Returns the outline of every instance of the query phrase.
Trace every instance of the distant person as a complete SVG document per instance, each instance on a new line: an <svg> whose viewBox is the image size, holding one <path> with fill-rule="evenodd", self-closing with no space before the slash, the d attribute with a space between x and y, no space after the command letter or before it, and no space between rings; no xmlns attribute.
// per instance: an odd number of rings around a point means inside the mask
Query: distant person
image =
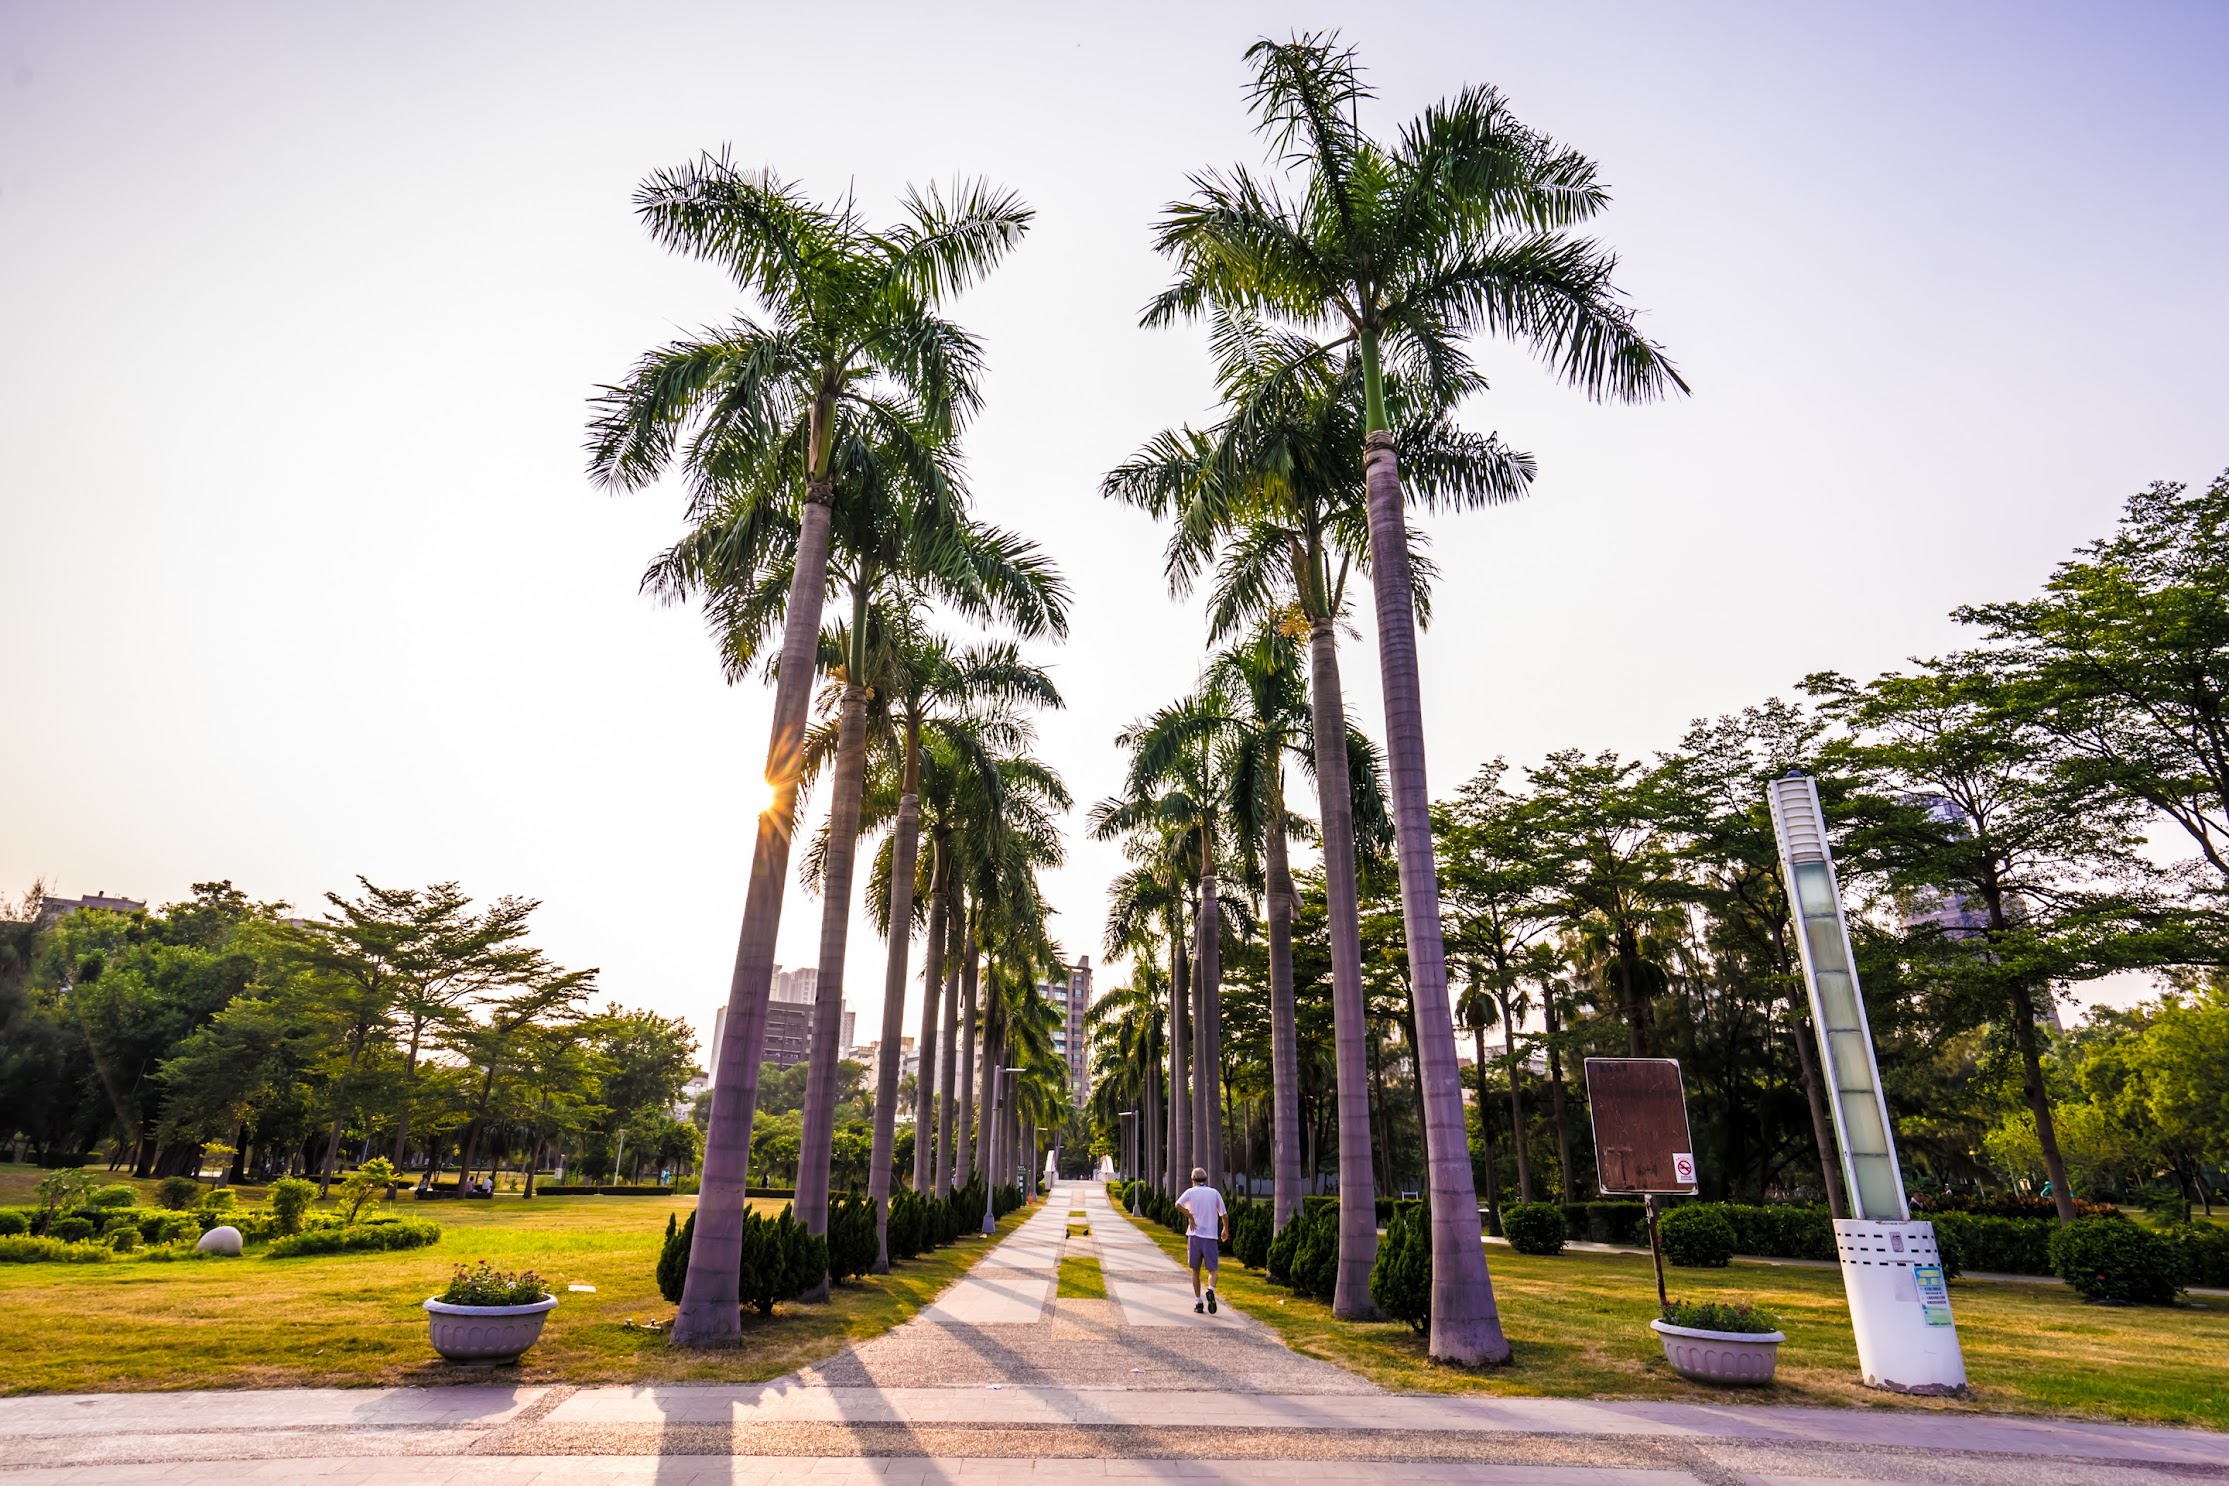
<svg viewBox="0 0 2229 1486"><path fill-rule="evenodd" d="M1214 1314L1218 1311L1215 1289L1219 1257L1219 1243L1229 1237L1228 1210L1220 1191L1206 1184L1207 1174L1203 1168L1194 1168L1191 1175L1192 1185L1176 1199L1176 1204L1188 1214L1188 1258L1195 1297L1195 1313ZM1203 1299L1202 1270L1204 1264L1207 1276Z"/></svg>

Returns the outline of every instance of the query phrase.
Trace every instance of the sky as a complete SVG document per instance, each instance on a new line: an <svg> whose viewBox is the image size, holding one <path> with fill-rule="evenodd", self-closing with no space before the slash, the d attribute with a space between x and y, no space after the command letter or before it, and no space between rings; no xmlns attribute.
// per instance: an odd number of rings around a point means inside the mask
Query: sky
<svg viewBox="0 0 2229 1486"><path fill-rule="evenodd" d="M537 938L564 964L598 966L607 996L709 1025L732 961L771 695L724 682L698 615L639 595L641 568L680 528L679 488L610 496L584 476L587 400L649 347L739 308L720 272L656 248L630 210L641 177L718 147L887 219L905 185L980 175L1021 193L1038 215L1021 249L954 309L987 346L986 404L965 445L979 513L1037 538L1074 585L1073 636L1039 652L1069 699L1041 739L1083 808L1120 784L1116 730L1191 686L1204 650L1197 609L1167 597L1151 521L1098 496L1099 477L1158 430L1212 411L1203 331L1139 329L1138 309L1168 278L1148 228L1193 170L1261 159L1242 104L1243 48L1262 35L1334 27L1361 50L1382 131L1469 83L1495 83L1524 120L1595 157L1616 198L1596 234L1621 255L1618 282L1694 393L1645 408L1593 405L1504 344L1476 348L1492 385L1462 416L1539 458L1539 482L1520 506L1419 522L1445 575L1422 652L1432 785L1444 795L1494 755L1520 765L1562 746L1646 754L1821 667L1866 675L1960 643L1953 605L2027 594L2150 480L2204 481L2228 464L2229 11L2215 5L1169 5L136 5L0 0L0 845L0 889L174 900L210 877L310 910L356 877L538 898ZM1065 947L1096 959L1113 851L1077 835L1048 887ZM858 919L846 985L863 1036L878 1023L884 947ZM1344 663L1353 716L1383 735L1366 613ZM821 905L791 886L779 945L785 965L811 963Z"/></svg>

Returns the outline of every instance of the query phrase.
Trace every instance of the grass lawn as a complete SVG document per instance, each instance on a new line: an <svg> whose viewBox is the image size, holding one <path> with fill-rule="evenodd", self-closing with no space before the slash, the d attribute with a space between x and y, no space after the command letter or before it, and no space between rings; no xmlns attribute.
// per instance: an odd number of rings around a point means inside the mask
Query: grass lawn
<svg viewBox="0 0 2229 1486"><path fill-rule="evenodd" d="M1059 1263L1057 1291L1057 1298L1070 1298L1104 1300L1107 1296L1101 1265L1095 1257L1083 1255L1063 1256Z"/></svg>
<svg viewBox="0 0 2229 1486"><path fill-rule="evenodd" d="M528 1382L761 1381L831 1355L847 1341L877 1334L910 1317L978 1258L993 1241L976 1237L838 1288L827 1305L785 1305L764 1321L747 1312L741 1349L709 1353L672 1351L659 1329L674 1313L655 1288L654 1268L669 1211L687 1217L695 1198L497 1198L490 1201L397 1202L396 1210L443 1224L442 1242L419 1250L270 1260L261 1257L169 1263L0 1264L0 1390L10 1393L192 1388L430 1384L493 1380ZM540 1341L518 1366L489 1371L451 1367L431 1353L421 1301L443 1289L453 1266L485 1258L501 1269L533 1268L561 1299ZM1003 1220L1002 1233L1027 1216L1026 1209ZM568 1293L573 1283L593 1284L595 1294ZM782 1204L753 1201L762 1212Z"/></svg>
<svg viewBox="0 0 2229 1486"><path fill-rule="evenodd" d="M1339 1364L1391 1390L1566 1397L1635 1398L1825 1406L1880 1406L2086 1415L2229 1429L2229 1301L2208 1297L2184 1306L2111 1308L2087 1305L2061 1286L1979 1282L1955 1282L1952 1299L1973 1396L1966 1400L1913 1399L1862 1386L1839 1271L1739 1262L1725 1270L1666 1270L1673 1298L1750 1300L1781 1316L1785 1333L1775 1386L1759 1389L1716 1389L1686 1382L1671 1371L1647 1322L1658 1313L1649 1257L1570 1253L1551 1258L1522 1256L1498 1247L1488 1252L1496 1294L1514 1354L1512 1367L1477 1372L1432 1363L1420 1338L1401 1323L1353 1324L1334 1319L1327 1304L1294 1295L1235 1262L1222 1272L1221 1298L1275 1328L1294 1350ZM1184 1239L1148 1220L1137 1225L1181 1262Z"/></svg>

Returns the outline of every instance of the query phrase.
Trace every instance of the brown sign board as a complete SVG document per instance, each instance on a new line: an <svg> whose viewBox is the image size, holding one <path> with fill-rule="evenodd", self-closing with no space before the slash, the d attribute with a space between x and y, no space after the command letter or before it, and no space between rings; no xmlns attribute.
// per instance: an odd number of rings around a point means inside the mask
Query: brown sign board
<svg viewBox="0 0 2229 1486"><path fill-rule="evenodd" d="M1671 1059L1587 1057L1585 1076L1596 1149L1598 1184L1603 1194L1694 1194L1697 1190L1694 1158L1678 1061Z"/></svg>

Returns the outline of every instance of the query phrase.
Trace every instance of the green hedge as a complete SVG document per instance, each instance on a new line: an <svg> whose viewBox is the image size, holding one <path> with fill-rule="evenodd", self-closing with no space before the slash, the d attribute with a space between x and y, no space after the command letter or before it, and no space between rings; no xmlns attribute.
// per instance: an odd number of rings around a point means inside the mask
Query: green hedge
<svg viewBox="0 0 2229 1486"><path fill-rule="evenodd" d="M306 1257L355 1252L376 1252L430 1246L442 1237L440 1225L426 1220L397 1219L338 1226L317 1226L272 1240L265 1253L266 1258Z"/></svg>
<svg viewBox="0 0 2229 1486"><path fill-rule="evenodd" d="M1567 1238L1599 1243L1622 1244L1645 1244L1647 1240L1644 1205L1638 1202L1617 1200L1561 1204Z"/></svg>
<svg viewBox="0 0 2229 1486"><path fill-rule="evenodd" d="M72 1263L96 1263L108 1261L114 1252L107 1245L88 1242L70 1242L55 1238L11 1235L0 1237L0 1263L28 1263L49 1262Z"/></svg>
<svg viewBox="0 0 2229 1486"><path fill-rule="evenodd" d="M2174 1225L2162 1231L2183 1250L2188 1284L2208 1288L2229 1287L2229 1226L2209 1222Z"/></svg>

